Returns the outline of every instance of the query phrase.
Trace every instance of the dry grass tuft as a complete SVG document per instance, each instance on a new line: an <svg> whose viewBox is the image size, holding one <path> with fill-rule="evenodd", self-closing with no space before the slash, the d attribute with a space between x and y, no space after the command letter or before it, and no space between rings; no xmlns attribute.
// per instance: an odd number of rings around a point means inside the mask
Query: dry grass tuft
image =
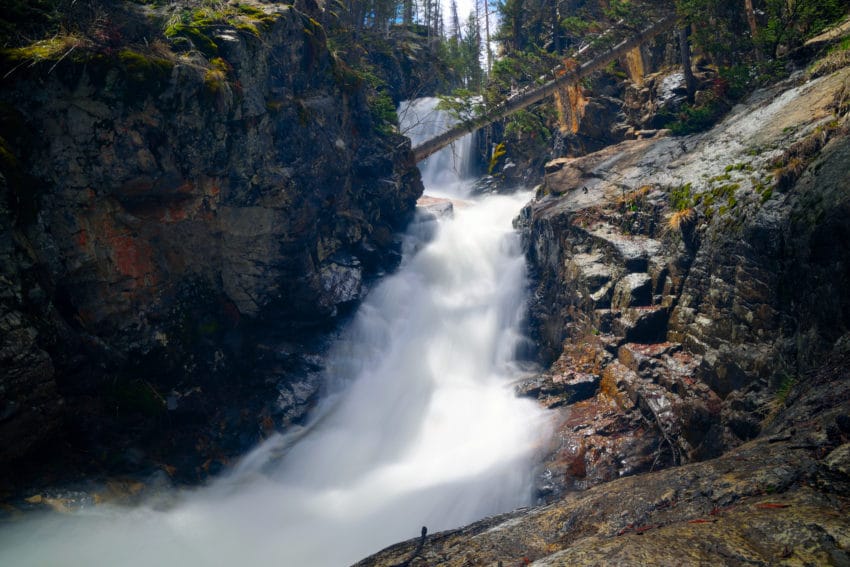
<svg viewBox="0 0 850 567"><path fill-rule="evenodd" d="M691 207L680 210L674 212L669 216L667 224L669 231L680 231L694 221L696 217L696 213L694 208Z"/></svg>
<svg viewBox="0 0 850 567"><path fill-rule="evenodd" d="M653 189L653 185L645 185L622 195L618 198L617 203L618 205L622 205L634 203L642 201Z"/></svg>

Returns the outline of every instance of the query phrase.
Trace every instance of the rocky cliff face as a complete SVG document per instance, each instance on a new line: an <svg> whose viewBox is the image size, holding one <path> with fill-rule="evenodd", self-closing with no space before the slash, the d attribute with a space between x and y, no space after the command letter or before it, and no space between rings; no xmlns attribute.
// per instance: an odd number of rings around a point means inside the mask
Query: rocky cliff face
<svg viewBox="0 0 850 567"><path fill-rule="evenodd" d="M846 69L827 78L761 93L709 133L701 136L627 142L581 158L558 159L550 163L542 196L525 211L530 256L538 268L539 282L533 310L538 336L553 364L550 373L522 387L552 406L571 404L546 474L545 491L560 490L550 479L567 477L567 486L580 488L625 475L716 456L759 434L773 394L833 351L847 331L847 299L837 289L847 284L848 257L842 247L830 246L828 234L842 235L847 203L845 153L847 144L845 121L834 114L834 96L842 96Z"/></svg>
<svg viewBox="0 0 850 567"><path fill-rule="evenodd" d="M552 160L537 196L518 219L537 278L531 316L537 339L551 364L549 371L517 387L559 413L559 425L542 463L537 492L546 506L486 520L462 529L389 548L361 565L390 565L406 559L410 565L519 564L550 565L586 564L788 562L844 564L848 559L846 486L848 482L847 361L850 258L844 242L848 228L850 128L846 111L849 68L818 79L799 75L784 84L758 93L707 134L628 141L587 156Z"/></svg>
<svg viewBox="0 0 850 567"><path fill-rule="evenodd" d="M328 51L322 27L308 16L288 6L266 5L265 12L248 12L257 22L210 25L200 37L193 28L179 28L168 46L148 27L138 30L140 15L126 14L114 24L126 41L115 47L82 46L42 57L22 49L5 52L2 210L0 236L2 267L2 405L0 409L0 462L19 457L63 422L84 436L96 435L75 412L127 419L137 438L192 426L185 443L217 445L213 433L198 441L198 430L232 431L234 445L302 416L318 389L315 360L298 354L305 348L286 342L292 328L315 328L361 297L369 278L394 264L394 233L405 221L422 189L407 140L393 133L370 104L369 85ZM226 455L227 447L206 450L207 458Z"/></svg>

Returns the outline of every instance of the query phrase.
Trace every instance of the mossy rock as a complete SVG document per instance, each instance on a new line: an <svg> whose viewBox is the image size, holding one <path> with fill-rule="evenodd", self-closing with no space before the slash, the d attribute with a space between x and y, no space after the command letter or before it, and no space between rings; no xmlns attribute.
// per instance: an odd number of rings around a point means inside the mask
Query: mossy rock
<svg viewBox="0 0 850 567"><path fill-rule="evenodd" d="M218 45L205 33L207 30L194 23L179 23L172 26L166 31L166 37L171 38L181 37L190 40L195 48L209 58L214 57L218 55Z"/></svg>
<svg viewBox="0 0 850 567"><path fill-rule="evenodd" d="M136 87L143 88L152 84L161 85L169 80L174 66L173 62L167 59L146 55L130 49L124 49L119 52L118 57L122 71L129 87Z"/></svg>
<svg viewBox="0 0 850 567"><path fill-rule="evenodd" d="M117 71L118 76L123 83L119 91L125 103L133 105L142 102L151 96L156 96L166 88L171 77L174 63L169 60L126 48L114 56L96 55L89 60L87 68L94 84L103 84L109 74Z"/></svg>

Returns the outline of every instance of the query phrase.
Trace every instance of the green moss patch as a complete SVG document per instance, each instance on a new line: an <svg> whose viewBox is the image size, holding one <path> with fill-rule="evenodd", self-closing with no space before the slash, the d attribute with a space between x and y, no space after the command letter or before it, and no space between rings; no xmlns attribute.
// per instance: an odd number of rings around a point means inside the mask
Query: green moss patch
<svg viewBox="0 0 850 567"><path fill-rule="evenodd" d="M259 36L260 30L269 28L279 17L276 13L266 13L261 9L254 6L243 4L232 5L226 4L214 6L203 6L190 10L185 10L170 23L165 29L165 36L172 39L181 38L188 39L196 49L211 59L218 54L218 46L213 38L213 32L220 27L230 27L237 30Z"/></svg>
<svg viewBox="0 0 850 567"><path fill-rule="evenodd" d="M70 55L76 51L80 53L84 52L88 46L88 42L84 38L74 35L58 35L51 38L38 41L24 46L4 49L0 50L0 57L6 63L3 67L11 67L28 63L37 64L41 62L50 62L54 63Z"/></svg>
<svg viewBox="0 0 850 567"><path fill-rule="evenodd" d="M217 57L211 60L211 66L205 73L204 82L207 92L212 95L217 96L223 92L227 84L228 78L232 72L232 67L223 58Z"/></svg>
<svg viewBox="0 0 850 567"><path fill-rule="evenodd" d="M215 57L218 53L218 46L207 34L207 30L200 26L190 23L177 23L168 27L165 32L166 37L171 38L175 38L180 37L188 39L196 49L208 57Z"/></svg>
<svg viewBox="0 0 850 567"><path fill-rule="evenodd" d="M117 55L120 72L126 84L124 97L126 102L133 103L146 99L149 95L156 95L166 87L170 79L174 63L167 59L149 55L129 49L122 49Z"/></svg>

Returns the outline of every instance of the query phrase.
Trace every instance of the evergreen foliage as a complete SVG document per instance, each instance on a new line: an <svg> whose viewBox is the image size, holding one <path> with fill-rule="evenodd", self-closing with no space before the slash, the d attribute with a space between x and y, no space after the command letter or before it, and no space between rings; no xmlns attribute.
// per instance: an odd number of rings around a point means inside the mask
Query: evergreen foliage
<svg viewBox="0 0 850 567"><path fill-rule="evenodd" d="M756 52L760 51L768 58L774 59L798 47L806 38L818 33L845 13L848 7L840 0L762 0L753 2L752 23L748 22L748 13L744 2L717 2L713 0L677 0L676 7L684 23L691 25L694 33L694 44L720 65L727 66L752 60Z"/></svg>

